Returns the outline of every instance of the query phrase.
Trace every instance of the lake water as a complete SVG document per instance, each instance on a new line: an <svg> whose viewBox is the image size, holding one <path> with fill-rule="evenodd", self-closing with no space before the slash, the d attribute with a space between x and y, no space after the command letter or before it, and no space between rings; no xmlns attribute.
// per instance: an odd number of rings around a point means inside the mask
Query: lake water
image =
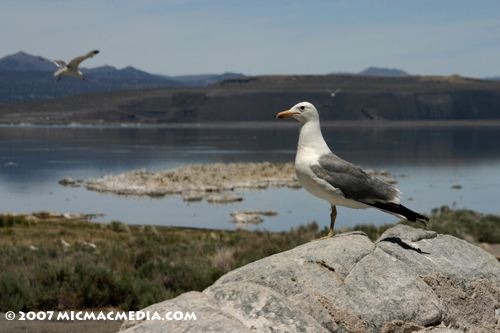
<svg viewBox="0 0 500 333"><path fill-rule="evenodd" d="M320 226L329 226L329 203L307 193L304 189L292 190L287 188L237 192L245 200L234 204L214 206L204 201L187 205L180 196L157 199L148 198L136 199L89 191L84 188L67 188L58 184L58 180L68 175L74 179L89 179L141 168L158 171L188 164L226 162L294 162L299 128L295 127L164 127L159 128L81 127L0 127L0 166L12 161L19 165L0 167L0 213L35 212L45 210L61 213L105 213L97 222L119 220L128 224L144 224L223 229L236 229L235 224L229 223L231 211L248 209L277 210L278 216L268 217L256 228L274 231L282 231L316 220ZM362 127L350 128L328 127L322 129L325 139L335 154L363 168L387 169L398 180L397 187L403 192L402 203L412 209L428 215L433 208L445 205L471 209L484 213L499 214L500 172L500 127ZM397 218L376 210L355 210L339 207L336 228L359 224L381 224L398 222ZM462 189L453 189L453 185L461 185Z"/></svg>

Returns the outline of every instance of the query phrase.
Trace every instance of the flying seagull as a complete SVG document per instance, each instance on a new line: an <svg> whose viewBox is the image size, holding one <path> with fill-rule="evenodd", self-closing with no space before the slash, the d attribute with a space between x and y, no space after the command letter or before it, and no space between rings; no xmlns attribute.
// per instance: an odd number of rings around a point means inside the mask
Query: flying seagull
<svg viewBox="0 0 500 333"><path fill-rule="evenodd" d="M334 234L333 230L337 213L336 209L337 205L355 209L375 208L394 215L400 218L421 224L426 226L427 217L413 211L400 204L400 191L392 185L369 175L360 168L334 155L329 148L323 138L320 126L319 115L313 104L306 102L301 102L289 110L281 112L277 115L278 119L292 117L300 121L300 132L295 163L296 174L299 181L306 190L312 194L331 203L331 223L329 234L321 239L331 238Z"/></svg>
<svg viewBox="0 0 500 333"><path fill-rule="evenodd" d="M39 60L52 62L61 68L59 70L52 74L53 77L58 76L57 82L61 81L62 75L67 75L81 78L85 80L83 73L78 70L78 67L81 62L88 58L92 58L95 55L99 53L98 49L90 52L85 55L77 57L73 59L67 64L61 60L53 60L41 58Z"/></svg>
<svg viewBox="0 0 500 333"><path fill-rule="evenodd" d="M341 91L341 89L337 89L333 92L328 89L326 89L331 95L331 97L334 97L337 93Z"/></svg>

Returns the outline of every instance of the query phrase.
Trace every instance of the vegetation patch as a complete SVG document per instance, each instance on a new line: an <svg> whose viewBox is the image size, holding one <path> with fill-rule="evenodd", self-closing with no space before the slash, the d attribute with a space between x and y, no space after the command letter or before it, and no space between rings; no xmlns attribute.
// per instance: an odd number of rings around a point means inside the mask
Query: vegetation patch
<svg viewBox="0 0 500 333"><path fill-rule="evenodd" d="M126 225L118 221L102 224L72 221L27 221L23 219L15 220L12 216L0 215L0 311L73 310L113 306L125 311L141 309L151 304L172 298L191 290L202 291L227 272L270 255L285 251L327 234L328 227L320 231L316 222L279 233L239 230L233 231ZM500 216L486 215L463 209L456 210L445 206L433 210L427 229L477 242L500 243ZM366 233L371 240L375 241L388 229L394 226L388 224L382 226L358 225L351 229L340 229L337 233L360 230ZM412 222L402 222L415 227Z"/></svg>
<svg viewBox="0 0 500 333"><path fill-rule="evenodd" d="M118 221L102 224L72 221L39 221L27 223L0 216L5 222L0 229L0 311L24 311L82 309L112 306L125 310L138 310L156 302L175 297L182 293L193 290L201 291L212 284L221 276L231 270L267 256L290 249L320 236L318 225L314 223L281 233L239 230L234 231L193 229L150 226L128 226Z"/></svg>

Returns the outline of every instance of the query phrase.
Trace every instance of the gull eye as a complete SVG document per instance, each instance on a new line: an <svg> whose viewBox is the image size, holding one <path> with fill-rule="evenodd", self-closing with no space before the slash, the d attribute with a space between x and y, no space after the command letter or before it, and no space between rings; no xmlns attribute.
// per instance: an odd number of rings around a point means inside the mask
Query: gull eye
<svg viewBox="0 0 500 333"><path fill-rule="evenodd" d="M305 109L305 106L300 106L300 109L303 110Z"/></svg>

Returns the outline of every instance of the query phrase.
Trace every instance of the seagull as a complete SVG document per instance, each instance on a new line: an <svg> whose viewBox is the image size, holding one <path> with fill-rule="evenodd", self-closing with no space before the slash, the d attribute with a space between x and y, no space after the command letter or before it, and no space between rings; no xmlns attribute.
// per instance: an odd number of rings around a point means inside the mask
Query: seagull
<svg viewBox="0 0 500 333"><path fill-rule="evenodd" d="M292 117L300 121L300 132L295 163L295 169L298 180L307 191L316 196L327 201L331 204L331 223L328 235L317 240L330 238L334 236L333 230L337 214L336 206L342 206L355 209L375 208L403 219L418 223L425 226L429 218L407 208L400 203L400 191L392 185L371 176L360 168L340 158L331 152L322 135L318 112L312 103L301 102L290 109L279 113L276 118L280 119Z"/></svg>
<svg viewBox="0 0 500 333"><path fill-rule="evenodd" d="M325 90L328 91L331 95L331 97L334 97L337 93L341 91L341 89L337 89L333 92L328 89Z"/></svg>
<svg viewBox="0 0 500 333"><path fill-rule="evenodd" d="M85 80L83 73L78 70L78 67L81 62L88 58L92 58L95 55L99 53L98 49L90 52L85 55L77 57L73 59L67 64L61 60L53 60L41 58L39 60L52 62L61 68L59 70L52 74L53 77L58 76L57 82L61 81L62 75L67 75L81 78Z"/></svg>
<svg viewBox="0 0 500 333"><path fill-rule="evenodd" d="M3 167L16 166L18 166L18 164L14 162L8 162L4 164Z"/></svg>

